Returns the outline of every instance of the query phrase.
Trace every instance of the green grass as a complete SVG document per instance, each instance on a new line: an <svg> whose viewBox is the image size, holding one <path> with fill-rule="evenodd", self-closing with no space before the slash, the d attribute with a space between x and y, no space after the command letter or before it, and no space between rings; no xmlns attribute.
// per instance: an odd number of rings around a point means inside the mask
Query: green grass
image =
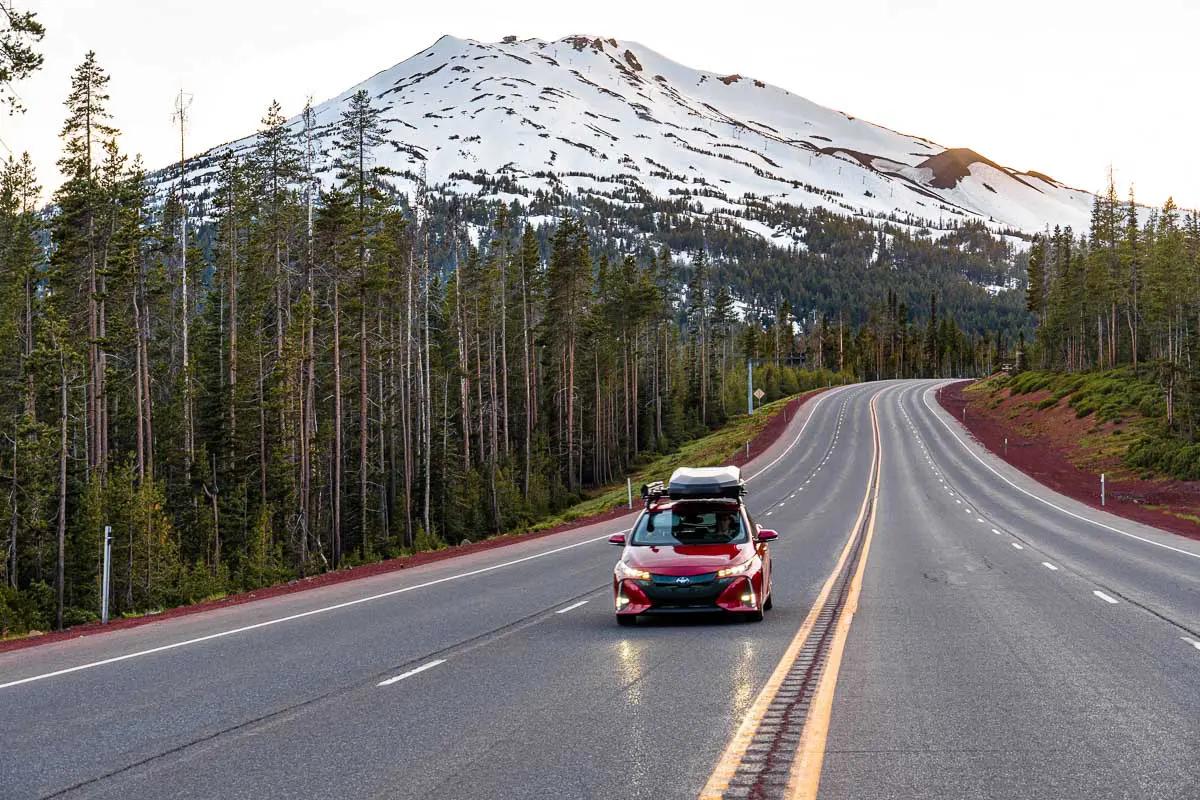
<svg viewBox="0 0 1200 800"><path fill-rule="evenodd" d="M635 506L638 501L636 494L642 483L657 480L666 480L675 469L683 466L700 467L724 465L744 447L748 437L752 438L762 431L776 414L796 397L789 397L764 405L756 411L748 427L746 415L739 415L732 418L721 428L708 435L688 443L677 451L660 457L643 467L631 476L635 493ZM589 498L552 517L543 520L530 527L529 531L545 530L559 525L606 512L617 506L627 502L627 486L623 483L598 490Z"/></svg>

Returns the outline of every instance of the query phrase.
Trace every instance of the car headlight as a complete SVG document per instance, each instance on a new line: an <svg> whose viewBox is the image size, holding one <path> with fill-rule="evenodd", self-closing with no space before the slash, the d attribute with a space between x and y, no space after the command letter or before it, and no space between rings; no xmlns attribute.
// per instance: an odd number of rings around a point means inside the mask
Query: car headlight
<svg viewBox="0 0 1200 800"><path fill-rule="evenodd" d="M760 557L756 556L739 565L729 567L719 570L717 577L722 578L730 577L744 574L755 569L760 564Z"/></svg>
<svg viewBox="0 0 1200 800"><path fill-rule="evenodd" d="M614 572L618 579L651 580L651 574L647 571L634 568L630 566L623 561L619 561L616 565Z"/></svg>

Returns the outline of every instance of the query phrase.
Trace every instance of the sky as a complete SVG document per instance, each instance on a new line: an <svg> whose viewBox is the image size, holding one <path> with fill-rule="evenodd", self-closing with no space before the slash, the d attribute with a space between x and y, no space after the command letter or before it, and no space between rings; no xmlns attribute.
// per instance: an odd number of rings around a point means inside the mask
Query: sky
<svg viewBox="0 0 1200 800"><path fill-rule="evenodd" d="M1123 194L1132 183L1141 202L1159 205L1172 195L1184 208L1200 207L1200 159L1191 151L1200 125L1200 103L1195 103L1196 31L1200 31L1200 2L1193 0L847 0L718 3L609 0L588 3L476 0L424 3L363 0L10 0L19 9L34 11L48 30L39 50L45 55L44 69L14 87L28 111L20 116L0 116L0 156L29 151L47 195L62 181L56 167L70 74L90 49L110 76L110 107L124 152L140 153L149 169L177 161L180 136L171 119L180 89L192 98L186 144L189 155L254 132L273 98L292 116L310 96L319 103L424 49L443 34L494 42L508 35L554 39L577 33L635 41L689 67L757 78L846 113L950 147L968 147L1006 166L1042 172L1079 189L1101 190L1111 164Z"/></svg>

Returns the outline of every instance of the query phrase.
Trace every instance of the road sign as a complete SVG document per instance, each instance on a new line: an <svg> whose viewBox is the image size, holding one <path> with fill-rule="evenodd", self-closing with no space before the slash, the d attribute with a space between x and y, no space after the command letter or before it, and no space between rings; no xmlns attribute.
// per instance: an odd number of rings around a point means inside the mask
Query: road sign
<svg viewBox="0 0 1200 800"><path fill-rule="evenodd" d="M765 392L761 389L757 389L754 393L754 398L761 401L765 394Z"/></svg>

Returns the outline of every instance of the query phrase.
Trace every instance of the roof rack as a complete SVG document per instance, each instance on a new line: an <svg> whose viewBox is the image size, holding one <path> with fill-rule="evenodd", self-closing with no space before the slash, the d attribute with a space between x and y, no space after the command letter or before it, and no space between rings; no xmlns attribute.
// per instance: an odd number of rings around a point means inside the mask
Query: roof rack
<svg viewBox="0 0 1200 800"><path fill-rule="evenodd" d="M643 484L641 488L641 494L647 508L653 503L663 497L666 491L663 481L655 481L649 483Z"/></svg>

